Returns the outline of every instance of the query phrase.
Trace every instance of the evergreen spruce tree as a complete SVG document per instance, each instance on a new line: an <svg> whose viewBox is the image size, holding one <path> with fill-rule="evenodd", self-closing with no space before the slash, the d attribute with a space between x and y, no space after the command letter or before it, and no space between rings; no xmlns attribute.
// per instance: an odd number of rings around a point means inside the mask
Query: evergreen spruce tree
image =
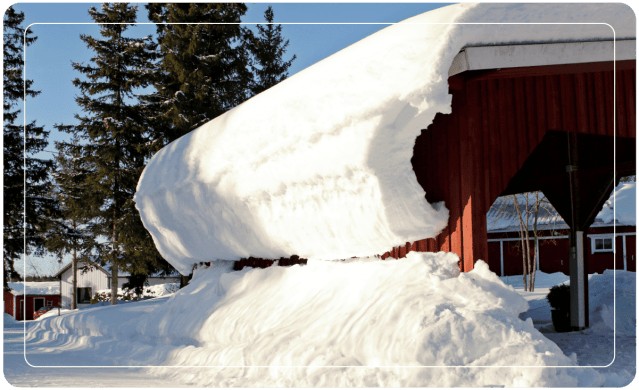
<svg viewBox="0 0 639 390"><path fill-rule="evenodd" d="M150 115L154 119L153 127L156 132L156 150L211 120L244 101L249 97L249 86L252 76L248 68L250 59L243 39L247 30L236 24L201 24L205 23L239 23L247 8L242 3L181 3L175 4L149 3L146 7L149 13L149 20L158 23L187 23L185 24L157 24L158 42L162 56L158 65L157 78L154 83L157 91L145 98Z"/></svg>
<svg viewBox="0 0 639 390"><path fill-rule="evenodd" d="M85 180L93 173L86 160L82 158L82 146L76 134L70 142L55 142L58 153L55 161L56 165L54 175L54 196L58 202L57 215L52 222L47 242L47 247L49 251L57 254L61 260L64 255L71 254L72 274L71 310L75 310L77 306L77 273L79 260L89 260L94 247L98 246L95 235L96 225L92 223L91 211L99 207L95 197L87 196L91 191Z"/></svg>
<svg viewBox="0 0 639 390"><path fill-rule="evenodd" d="M146 87L151 81L152 64L156 57L155 46L149 37L141 38L129 38L122 35L135 22L137 8L126 3L104 3L99 11L94 7L90 8L89 13L93 20L101 25L101 40L82 34L81 39L95 54L89 65L74 63L73 68L85 76L84 80L77 78L73 82L82 94L76 100L86 115L75 115L80 124L72 126L60 125L60 129L76 134L82 141L82 166L92 167L84 183L93 190L85 195L92 198L91 202L100 206L92 210L93 234L109 238L109 242L98 247L97 254L101 263L109 262L111 271L111 305L117 304L118 273L121 268L133 273L148 272L149 268L169 266L160 257L142 223L132 200L141 173L149 155L149 133L143 112L134 94L135 89Z"/></svg>
<svg viewBox="0 0 639 390"><path fill-rule="evenodd" d="M254 64L251 66L256 77L251 87L252 94L258 94L284 80L288 75L287 71L296 58L295 54L289 61L282 60L289 42L289 40L284 41L281 34L282 26L273 24L274 16L272 8L270 5L264 14L267 24L265 25L257 25L258 33L258 37L251 34L248 43L248 47L254 58Z"/></svg>
<svg viewBox="0 0 639 390"><path fill-rule="evenodd" d="M32 80L23 80L23 44L31 45L37 38L23 29L24 13L19 13L10 7L5 13L3 21L3 137L4 168L3 172L4 186L3 190L4 212L3 218L4 236L3 260L4 274L3 288L7 288L7 278L20 278L14 267L14 262L23 254L34 254L39 255L43 254L48 220L54 207L54 201L47 196L51 186L48 177L53 161L34 157L47 146L48 131L33 121L24 125L18 120L21 110L18 108L26 97L36 97L40 92L32 89Z"/></svg>

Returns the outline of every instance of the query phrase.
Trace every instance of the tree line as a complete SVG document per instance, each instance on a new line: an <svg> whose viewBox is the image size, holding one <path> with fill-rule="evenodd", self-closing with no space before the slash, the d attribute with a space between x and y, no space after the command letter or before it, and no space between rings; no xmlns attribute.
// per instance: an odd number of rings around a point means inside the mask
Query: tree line
<svg viewBox="0 0 639 390"><path fill-rule="evenodd" d="M158 252L149 233L143 226L133 199L139 177L150 158L164 146L286 78L294 57L284 60L289 41L282 38L281 25L272 24L275 17L270 6L265 13L266 24L257 26L257 34L239 24L248 7L240 3L150 3L145 6L150 21L157 23L156 35L133 39L128 33L136 22L138 7L127 3L105 3L89 9L89 15L101 28L99 37L81 34L80 38L94 54L89 63L71 63L78 76L73 82L78 91L76 101L82 112L75 114L75 124L55 124L56 130L69 134L69 140L54 143L58 153L50 160L35 157L48 146L49 131L33 122L23 125L17 122L23 98L38 96L30 80L23 81L23 43L31 45L37 38L23 28L24 14L9 8L4 16L3 63L4 101L4 287L9 279L19 278L13 263L23 255L53 253L60 257L71 255L75 290L75 278L79 260L110 265L112 276L112 305L117 303L118 272L125 271L138 276L173 273L174 269Z"/></svg>

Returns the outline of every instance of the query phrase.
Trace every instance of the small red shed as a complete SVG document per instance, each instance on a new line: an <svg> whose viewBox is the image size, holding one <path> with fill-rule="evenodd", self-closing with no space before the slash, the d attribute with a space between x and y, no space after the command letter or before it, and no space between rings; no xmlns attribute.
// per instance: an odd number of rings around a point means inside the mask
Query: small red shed
<svg viewBox="0 0 639 390"><path fill-rule="evenodd" d="M5 290L3 295L4 301L5 313L10 314L16 321L29 320L33 320L33 313L43 307L57 307L60 303L60 282L20 282L18 283L8 283L10 291Z"/></svg>

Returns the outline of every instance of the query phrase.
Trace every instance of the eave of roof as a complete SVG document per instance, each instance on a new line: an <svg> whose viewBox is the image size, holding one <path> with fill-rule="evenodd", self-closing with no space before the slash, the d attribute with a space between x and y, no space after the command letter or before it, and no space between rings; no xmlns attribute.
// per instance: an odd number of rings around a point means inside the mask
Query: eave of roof
<svg viewBox="0 0 639 390"><path fill-rule="evenodd" d="M629 40L546 43L509 45L478 46L466 47L456 55L449 70L448 77L465 71L553 65L629 60L636 59L636 39Z"/></svg>
<svg viewBox="0 0 639 390"><path fill-rule="evenodd" d="M65 272L72 267L72 262L71 262L57 272L54 276L55 278L59 277ZM90 260L82 260L79 262L88 262L90 263L98 269L108 275L110 274L105 270L105 269L95 262L94 262Z"/></svg>

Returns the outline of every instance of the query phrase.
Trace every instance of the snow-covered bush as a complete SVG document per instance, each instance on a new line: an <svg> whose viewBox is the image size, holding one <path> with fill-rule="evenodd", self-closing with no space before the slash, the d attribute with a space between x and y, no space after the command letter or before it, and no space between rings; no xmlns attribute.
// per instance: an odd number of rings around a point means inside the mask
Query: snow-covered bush
<svg viewBox="0 0 639 390"><path fill-rule="evenodd" d="M136 301L143 298L139 296L132 290L127 289L123 290L119 289L119 291L123 291L123 293L116 296L119 301ZM98 291L91 299L90 303L93 304L100 302L111 302L112 293L110 292Z"/></svg>

